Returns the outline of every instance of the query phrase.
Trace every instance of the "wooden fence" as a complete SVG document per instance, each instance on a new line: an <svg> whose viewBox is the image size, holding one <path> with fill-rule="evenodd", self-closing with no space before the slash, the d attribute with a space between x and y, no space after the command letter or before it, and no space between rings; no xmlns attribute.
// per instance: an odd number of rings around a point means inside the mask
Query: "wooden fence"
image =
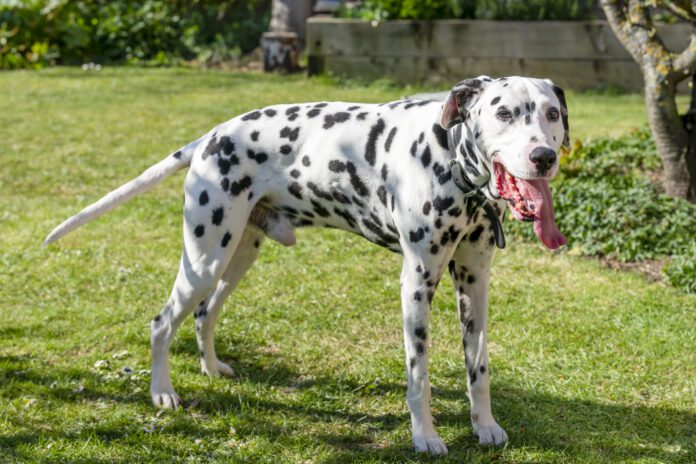
<svg viewBox="0 0 696 464"><path fill-rule="evenodd" d="M310 74L326 73L371 80L385 77L403 83L450 84L463 78L485 74L493 76L516 75L545 77L550 78L559 85L576 89L584 89L614 86L629 90L641 90L643 84L639 69L617 39L606 21L550 21L536 22L514 21L452 20L426 21L391 21L374 24L364 21L329 18L310 18L307 25L307 44ZM680 52L688 43L691 27L685 24L659 26L659 33L669 48Z"/></svg>

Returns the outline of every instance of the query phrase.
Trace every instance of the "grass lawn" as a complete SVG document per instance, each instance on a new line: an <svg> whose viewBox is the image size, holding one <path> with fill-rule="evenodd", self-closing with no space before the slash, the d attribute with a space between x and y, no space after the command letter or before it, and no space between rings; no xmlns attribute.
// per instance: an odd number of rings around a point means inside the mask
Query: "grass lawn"
<svg viewBox="0 0 696 464"><path fill-rule="evenodd" d="M237 379L210 379L200 374L192 322L183 326L172 348L173 381L187 408L173 412L158 412L149 401L149 322L166 300L180 259L181 173L153 191L43 250L38 247L46 234L63 219L223 120L252 108L278 102L325 100L384 101L422 89L340 86L326 80L173 69L110 69L97 73L54 68L45 72L0 72L0 462L322 462L435 462L434 458L412 454L406 403L399 297L399 257L347 233L324 230L301 230L297 246L287 249L268 241L259 260L227 305L218 323L218 354L236 369ZM544 251L539 244L513 243L497 255L492 278L490 335L493 412L511 438L503 448L480 448L470 429L464 365L452 287L445 279L433 303L431 375L434 416L451 455L436 462L643 462L696 463L696 297L645 280L638 275L607 270L595 261ZM645 122L641 96L592 96L570 93L568 99L574 137L616 135Z"/></svg>

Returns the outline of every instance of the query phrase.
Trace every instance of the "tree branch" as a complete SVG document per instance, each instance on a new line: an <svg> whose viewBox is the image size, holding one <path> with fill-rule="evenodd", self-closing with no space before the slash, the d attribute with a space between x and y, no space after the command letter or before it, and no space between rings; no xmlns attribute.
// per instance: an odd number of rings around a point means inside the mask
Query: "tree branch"
<svg viewBox="0 0 696 464"><path fill-rule="evenodd" d="M674 66L674 72L678 80L680 81L691 74L696 74L696 31L692 32L689 45L675 58L673 66Z"/></svg>
<svg viewBox="0 0 696 464"><path fill-rule="evenodd" d="M661 3L673 14L682 19L695 25L696 25L696 4L687 0L673 0L671 1L667 0L663 0Z"/></svg>
<svg viewBox="0 0 696 464"><path fill-rule="evenodd" d="M600 2L609 23L616 36L637 63L642 66L646 52L645 47L649 38L647 31L642 27L635 27L633 16L639 12L629 11L629 6L625 0L602 0ZM629 1L635 6L636 1Z"/></svg>

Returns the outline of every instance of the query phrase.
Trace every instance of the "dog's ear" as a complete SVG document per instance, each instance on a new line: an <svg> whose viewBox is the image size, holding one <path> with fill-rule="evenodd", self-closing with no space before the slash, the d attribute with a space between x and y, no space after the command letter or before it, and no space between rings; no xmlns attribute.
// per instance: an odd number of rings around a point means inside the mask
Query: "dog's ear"
<svg viewBox="0 0 696 464"><path fill-rule="evenodd" d="M481 76L477 78L467 79L461 81L453 87L443 105L440 123L443 129L448 129L453 126L463 122L470 108L475 104L486 85L491 79L487 76Z"/></svg>
<svg viewBox="0 0 696 464"><path fill-rule="evenodd" d="M564 137L562 145L567 149L571 148L570 147L569 132L568 111L565 96L564 90L560 87L556 86L551 80L546 79L545 81L550 85L554 93L559 100L561 117L564 130Z"/></svg>

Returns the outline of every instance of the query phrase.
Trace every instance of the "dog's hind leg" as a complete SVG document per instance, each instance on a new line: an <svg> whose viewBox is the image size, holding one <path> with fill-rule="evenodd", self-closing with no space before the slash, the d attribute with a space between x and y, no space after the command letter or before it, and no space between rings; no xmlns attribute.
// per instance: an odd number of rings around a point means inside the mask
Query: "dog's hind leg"
<svg viewBox="0 0 696 464"><path fill-rule="evenodd" d="M169 347L177 329L185 318L189 314L203 301L209 298L226 269L244 233L246 223L252 206L246 198L239 195L231 199L227 196L212 196L217 186L191 170L186 178L184 210L184 248L178 274L169 299L163 310L153 321L151 327L152 367L151 396L155 405L167 408L176 408L182 403L172 387L168 357Z"/></svg>
<svg viewBox="0 0 696 464"><path fill-rule="evenodd" d="M196 335L200 356L202 372L210 376L223 375L229 377L234 374L233 368L218 360L215 350L214 341L216 319L226 299L235 288L244 275L251 267L258 256L264 237L263 232L247 227L229 263L212 296L201 305L194 313L196 328Z"/></svg>

